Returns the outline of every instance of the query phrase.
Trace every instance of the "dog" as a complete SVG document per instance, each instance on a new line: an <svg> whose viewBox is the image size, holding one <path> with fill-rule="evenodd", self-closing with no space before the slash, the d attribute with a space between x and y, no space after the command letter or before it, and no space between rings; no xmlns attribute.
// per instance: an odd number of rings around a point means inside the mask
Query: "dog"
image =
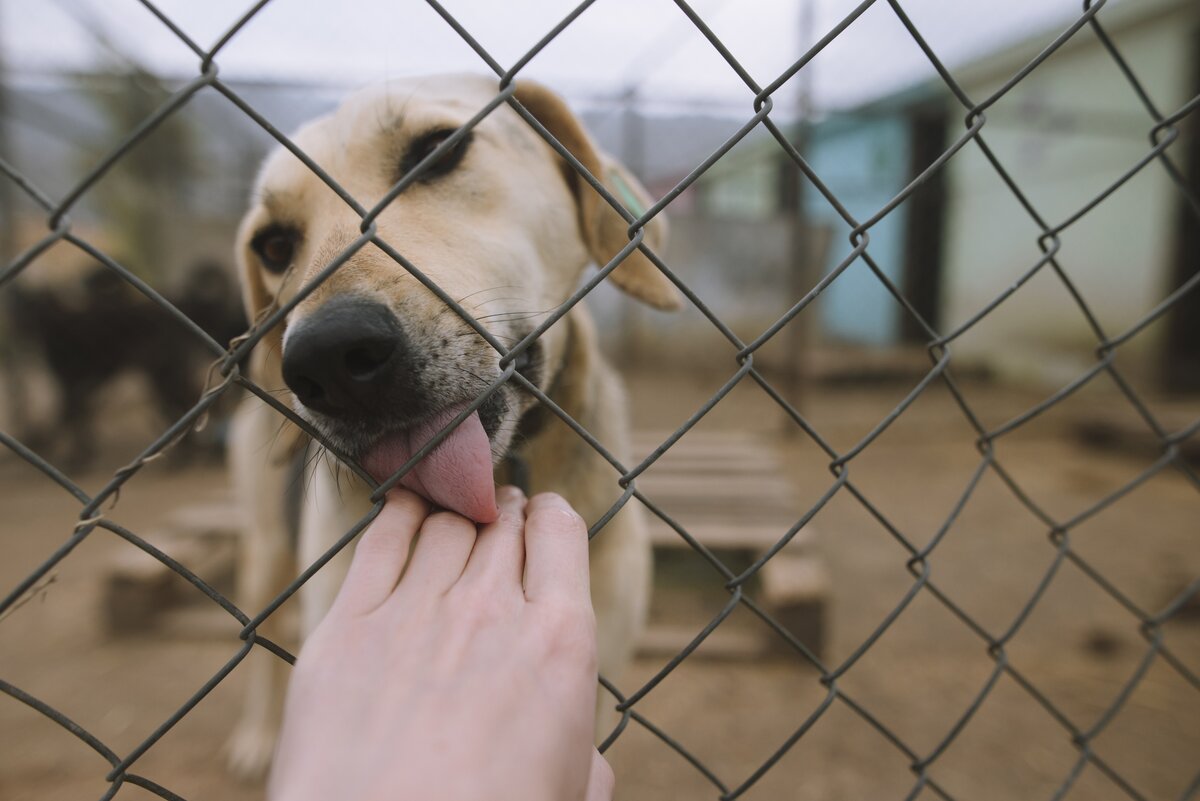
<svg viewBox="0 0 1200 801"><path fill-rule="evenodd" d="M55 391L57 414L39 430L21 414L26 398L16 396L15 426L33 448L46 452L68 471L89 468L96 459L95 405L102 392L122 375L137 374L145 378L149 405L164 423L173 423L195 404L203 389L206 369L213 359L191 332L109 268L97 262L74 265L55 281L37 283L16 281L2 294L10 333L0 357L8 360L40 358ZM193 267L169 298L179 310L218 341L226 342L246 328L232 276L218 264L204 262ZM192 434L170 452L176 460L203 456L211 449L219 459L221 447L208 448L209 441ZM14 384L14 396L19 394L20 382Z"/></svg>
<svg viewBox="0 0 1200 801"><path fill-rule="evenodd" d="M376 218L378 236L469 312L504 348L516 344L570 296L589 264L604 265L629 244L628 223L508 103L501 103L400 193ZM296 412L340 452L359 461L377 480L385 480L501 376L500 352L382 249L368 242L293 308L253 351L248 368L258 385L290 395ZM402 480L437 505L484 523L495 516L494 484L523 478L528 492L556 491L568 499L590 523L599 520L621 496L617 473L607 461L517 382L510 380L472 413ZM292 141L366 209L497 96L497 83L478 76L444 75L394 81L353 94L339 109L302 127ZM362 220L338 194L289 151L280 147L266 160L237 238L244 300L252 319L289 300L360 236ZM284 501L296 480L277 413L257 399L239 409L230 428L230 468L247 523L239 564L238 598L249 615L263 609L296 575ZM595 325L582 305L576 305L515 359L515 368L621 460L629 457L627 402L619 378L598 350ZM652 557L638 504L628 503L603 527L591 546L592 596L597 615L601 674L616 677L628 660L647 612ZM370 509L368 483L315 459L317 445L296 433L306 461L296 554L302 567L318 559ZM561 97L539 84L520 81L511 96L616 197L640 215L649 204L644 188L620 165L599 150ZM232 769L245 776L261 774L268 765L276 734L285 680L281 659L251 659L244 713L226 748ZM675 287L639 250L633 250L608 277L622 291L660 310L676 309L682 301ZM300 634L310 632L331 605L350 559L346 548L301 589ZM665 244L665 223L658 216L647 225L644 242L657 250ZM611 699L598 716L598 733L614 723Z"/></svg>

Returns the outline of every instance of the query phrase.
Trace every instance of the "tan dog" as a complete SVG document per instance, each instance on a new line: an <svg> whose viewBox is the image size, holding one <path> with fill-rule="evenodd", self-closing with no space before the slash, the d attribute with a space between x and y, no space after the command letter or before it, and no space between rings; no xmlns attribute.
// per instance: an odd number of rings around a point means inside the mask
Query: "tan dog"
<svg viewBox="0 0 1200 801"><path fill-rule="evenodd" d="M377 219L379 236L470 312L505 348L519 341L572 293L588 263L604 264L628 244L627 224L512 108L503 103L389 205ZM498 351L376 245L367 244L289 314L285 326L254 351L251 375L269 391L289 387L297 412L382 481L500 376ZM589 522L598 520L620 496L615 469L511 380L470 416L403 480L436 503L485 523L495 515L493 465L503 482L513 456L526 466L529 492L556 491L568 498ZM497 95L496 82L476 77L437 76L388 84L356 94L334 113L302 127L294 142L366 208ZM238 248L245 298L251 316L290 298L360 235L360 218L295 156L280 147L267 161L240 230ZM277 414L255 399L239 410L231 434L231 469L248 521L239 574L239 604L251 615L264 608L297 573L283 502L293 482ZM598 352L593 324L582 306L575 306L516 361L517 368L619 458L628 459L628 426L622 384ZM627 661L647 609L651 556L636 504L628 504L601 532L592 545L592 594L597 612L601 673L616 677ZM369 486L348 472L309 466L304 482L298 554L301 567L311 564L369 510ZM242 720L229 745L230 764L241 774L259 774L270 762L285 677L276 658L260 655L246 667L252 673ZM645 205L644 192L633 178L599 152L561 98L536 84L521 83L513 96L618 198ZM636 250L610 276L618 288L660 309L678 307L677 290ZM349 558L345 552L315 575L301 592L301 629L310 632L333 600ZM665 232L657 220L647 230L647 244L660 248Z"/></svg>

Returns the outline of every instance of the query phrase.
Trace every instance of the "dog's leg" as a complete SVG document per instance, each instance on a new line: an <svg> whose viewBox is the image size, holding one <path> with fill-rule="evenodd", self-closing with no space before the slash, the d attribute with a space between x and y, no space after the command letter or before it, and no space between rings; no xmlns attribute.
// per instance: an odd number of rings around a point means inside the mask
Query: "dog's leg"
<svg viewBox="0 0 1200 801"><path fill-rule="evenodd" d="M370 509L365 485L348 470L341 470L339 475L335 474L333 466L324 459L313 459L306 473L306 491L300 523L299 556L302 567L306 567L316 561L346 533L353 528ZM333 602L349 567L352 551L351 546L345 548L308 580L300 591L301 635L306 638L324 617Z"/></svg>
<svg viewBox="0 0 1200 801"><path fill-rule="evenodd" d="M620 685L622 675L632 660L637 642L646 621L652 578L652 554L646 538L642 517L643 510L633 501L619 512L593 540L590 556L590 577L592 599L597 618L597 638L600 675ZM598 743L610 734L619 721L615 698L602 688L598 692L595 729Z"/></svg>
<svg viewBox="0 0 1200 801"><path fill-rule="evenodd" d="M631 661L647 615L652 581L652 555L643 520L644 511L637 501L630 501L607 523L590 544L590 574L592 601L596 616L600 674L624 690L622 676ZM570 349L564 359L564 376L556 380L554 399L625 464L630 464L629 425L626 396L619 377L598 353L594 328L583 309L572 310ZM611 465L565 425L549 424L535 437L530 439L523 452L530 470L531 491L556 491L568 499L588 522L602 518L621 494ZM619 720L613 697L601 688L597 695L596 742L607 737Z"/></svg>
<svg viewBox="0 0 1200 801"><path fill-rule="evenodd" d="M648 615L653 579L653 555L645 525L645 511L637 500L630 500L593 539L590 550L590 574L593 605L596 610L600 673L627 693L632 691L621 679L632 660ZM596 353L591 360L591 402L587 419L587 428L627 465L631 463L630 426L626 394L620 376ZM597 520L615 499L615 477L610 466L589 448L576 458L585 467L573 490L589 510L586 519ZM608 736L619 721L613 697L601 688L598 697L596 725L597 742ZM576 343L586 343L593 338L587 321L580 321L576 315ZM576 355L575 362L585 361Z"/></svg>
<svg viewBox="0 0 1200 801"><path fill-rule="evenodd" d="M99 390L99 386L91 383L69 386L59 380L61 403L57 430L66 434L66 450L62 463L69 471L80 471L86 469L94 459L96 451L94 439L95 435L91 417L94 411L93 396Z"/></svg>
<svg viewBox="0 0 1200 801"><path fill-rule="evenodd" d="M247 615L254 617L282 591L295 574L295 564L286 506L290 483L296 479L289 455L276 446L281 418L259 400L245 400L231 418L229 436L229 463L233 488L244 520L237 573L237 603ZM273 752L281 714L288 667L281 659L265 651L252 653L242 668L247 674L241 717L226 746L227 763L233 773L248 780L264 776ZM277 643L283 630L278 611L257 630Z"/></svg>

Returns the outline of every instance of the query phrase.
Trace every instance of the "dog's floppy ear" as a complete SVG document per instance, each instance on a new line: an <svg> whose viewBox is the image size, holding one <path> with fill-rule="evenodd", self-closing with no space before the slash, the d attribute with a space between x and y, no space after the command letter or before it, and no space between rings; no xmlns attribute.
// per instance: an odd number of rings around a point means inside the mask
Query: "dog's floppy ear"
<svg viewBox="0 0 1200 801"><path fill-rule="evenodd" d="M528 81L519 81L514 96L553 136L635 216L640 216L649 206L651 202L644 188L624 167L596 148L577 117L572 113L563 99L539 84ZM568 181L577 200L581 229L589 254L598 265L604 266L629 243L628 224L571 166L564 163ZM676 288L644 254L635 248L609 276L621 290L659 309L672 311L681 307L681 298ZM645 228L645 244L660 254L666 242L666 222L659 213Z"/></svg>
<svg viewBox="0 0 1200 801"><path fill-rule="evenodd" d="M252 210L243 217L236 236L236 250L235 257L242 298L247 320L255 322L264 309L274 300L267 288L250 247L251 233L257 221L256 215L261 213Z"/></svg>
<svg viewBox="0 0 1200 801"><path fill-rule="evenodd" d="M236 258L242 298L247 318L252 325L257 324L259 320L274 303L274 297L266 285L249 246L251 230L255 221L252 213L244 218L239 230ZM250 361L250 373L253 380L269 388L283 387L279 360L282 349L282 325L277 325L267 332L262 342L253 350Z"/></svg>
<svg viewBox="0 0 1200 801"><path fill-rule="evenodd" d="M249 214L243 221L239 231L236 258L243 302L248 320L254 325L273 307L275 299L267 287L248 244L254 218ZM248 362L249 378L268 392L282 390L285 386L282 375L282 324L276 324L251 351ZM308 438L300 428L284 419L283 423L270 449L276 462L288 460L307 444Z"/></svg>

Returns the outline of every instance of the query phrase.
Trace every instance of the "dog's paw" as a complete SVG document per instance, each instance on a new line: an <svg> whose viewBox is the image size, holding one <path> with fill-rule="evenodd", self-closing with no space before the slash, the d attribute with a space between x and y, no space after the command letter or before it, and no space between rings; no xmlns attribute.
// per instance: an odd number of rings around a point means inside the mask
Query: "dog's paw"
<svg viewBox="0 0 1200 801"><path fill-rule="evenodd" d="M264 779L270 766L277 738L277 729L273 726L243 721L235 730L226 744L224 751L227 767L230 773L243 781L252 782Z"/></svg>

